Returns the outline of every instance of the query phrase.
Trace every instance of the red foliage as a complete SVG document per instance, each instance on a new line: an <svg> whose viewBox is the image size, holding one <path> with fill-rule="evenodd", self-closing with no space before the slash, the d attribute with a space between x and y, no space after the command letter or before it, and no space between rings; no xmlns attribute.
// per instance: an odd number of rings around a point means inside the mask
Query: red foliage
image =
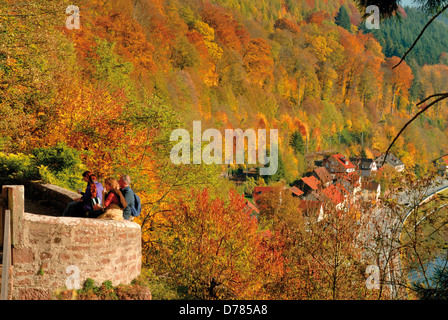
<svg viewBox="0 0 448 320"><path fill-rule="evenodd" d="M205 43L203 35L198 32L195 30L191 31L189 31L186 35L190 43L192 43L196 48L198 52L201 56L207 56L208 54L208 50Z"/></svg>
<svg viewBox="0 0 448 320"><path fill-rule="evenodd" d="M310 23L314 23L320 26L323 22L325 20L329 20L331 19L330 15L326 12L322 11L317 11L319 12L314 12L309 15L307 19L307 22Z"/></svg>
<svg viewBox="0 0 448 320"><path fill-rule="evenodd" d="M203 7L202 13L202 17L204 22L208 23L211 27L215 29L218 40L225 46L240 52L249 40L249 36L247 31L243 26L238 24L238 22L233 19L231 14L227 13L224 8L207 3Z"/></svg>

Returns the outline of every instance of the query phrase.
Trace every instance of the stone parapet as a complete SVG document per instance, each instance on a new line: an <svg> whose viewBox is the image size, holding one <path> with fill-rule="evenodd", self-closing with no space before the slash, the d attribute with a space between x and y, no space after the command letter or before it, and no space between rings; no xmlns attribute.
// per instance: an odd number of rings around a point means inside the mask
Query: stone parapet
<svg viewBox="0 0 448 320"><path fill-rule="evenodd" d="M39 215L23 212L23 186L4 186L12 196L7 201L13 201L15 210L12 215L19 225L15 227L15 242L12 249L12 276L13 280L12 299L51 299L52 292L56 289L69 285L82 285L87 278L92 278L98 284L109 279L113 285L128 284L140 274L142 257L141 248L141 230L139 225L133 222L66 217L58 217Z"/></svg>

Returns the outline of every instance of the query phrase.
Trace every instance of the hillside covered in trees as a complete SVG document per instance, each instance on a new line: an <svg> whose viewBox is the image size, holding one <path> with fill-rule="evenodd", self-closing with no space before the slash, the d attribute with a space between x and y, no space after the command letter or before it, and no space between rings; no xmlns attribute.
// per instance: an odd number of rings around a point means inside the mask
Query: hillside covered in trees
<svg viewBox="0 0 448 320"><path fill-rule="evenodd" d="M402 14L401 19L384 19L381 23L380 29L367 29L364 23L360 25L363 32L372 33L379 42L386 57L390 57L395 56L402 57L411 46L418 35L430 18L431 17L414 8L408 6L401 10ZM432 65L440 63L445 63L448 41L445 35L447 28L445 20L440 19L433 22L427 29L412 51L408 54L407 61L414 60L418 65L422 66L426 64Z"/></svg>
<svg viewBox="0 0 448 320"><path fill-rule="evenodd" d="M79 1L81 29L67 29L65 8L75 3L65 0L21 2L10 0L0 4L0 151L3 155L13 153L36 154L36 149L53 147L62 143L78 151L84 165L101 176L128 173L133 177L134 187L143 196L144 212L139 221L142 225L145 258L149 264L160 270L186 270L187 275L177 285L181 287L189 283L200 284L201 271L192 256L178 241L179 237L195 243L199 234L190 231L200 227L187 217L185 221L163 213L170 208L184 212L192 211L207 222L218 221L216 227L206 223L205 228L212 234L234 239L227 247L221 248L218 236L207 238L208 245L201 257L208 257L205 267L218 268L230 279L220 297L270 297L280 294L272 283L261 288L259 277L273 275L273 282L282 282L283 267L295 265L295 261L276 260L276 245L284 244L276 233L270 246L262 247L271 232L259 234L255 223L239 216L246 204L232 192L233 184L218 177L227 167L216 165L175 166L170 161L169 154L172 144L168 139L173 129L184 128L191 132L192 121L201 120L203 128L279 129L280 171L266 183L282 180L289 183L301 177L308 170L305 155L323 150L372 157L384 152L401 127L418 109L416 102L429 95L446 89L448 74L445 40L448 29L442 24L436 26L431 37L439 45L433 50L411 56L397 68L392 69L425 20L410 9L400 30L391 22L384 22L379 32L363 30L360 12L350 0L115 0ZM432 160L448 152L448 109L444 101L410 126L398 140L392 150L411 170L421 173L427 170ZM271 257L277 264L260 266L261 257ZM214 259L206 254L212 252L227 251ZM286 291L281 294L297 297L306 294ZM406 28L406 20L411 18L416 27ZM193 288L194 292L201 298L201 288ZM232 265L227 264L227 257L232 257ZM184 199L194 199L193 205Z"/></svg>
<svg viewBox="0 0 448 320"><path fill-rule="evenodd" d="M116 138L106 132L114 130L118 138L124 122L134 120L144 104L161 104L181 122L174 126L189 128L193 120L202 120L205 126L222 130L226 128L279 128L280 150L285 169L284 179L291 181L300 176L306 168L303 154L330 149L356 155L362 152L370 156L384 151L397 130L416 109L415 104L419 99L443 88L446 70L443 49L443 25L436 25L432 39L439 44L432 50L428 50L416 60L412 56L397 69L391 69L417 32L425 18L414 19L418 14L409 9L413 28L406 28L406 16L401 31L393 31L397 23L393 21L384 22L379 32L373 32L376 38L355 26L361 25L360 14L351 1L212 1L174 0L170 1L118 1L114 3L99 1L80 2L82 26L80 30L63 28L65 19L62 2L54 1L48 4L38 2L25 8L10 4L3 7L2 12L31 11L32 15L3 17L1 68L2 74L1 127L4 132L1 147L3 151L29 151L38 146L51 145L63 140L76 149L88 149L97 163L87 165L106 173L109 166L118 165L107 150L115 150ZM423 117L401 137L393 151L410 167L426 168L431 160L446 153L446 121L444 105L440 105L433 113ZM351 28L337 26L337 16L342 7L350 16ZM289 143L294 135L305 142L301 148ZM86 112L90 112L90 122L85 118ZM130 111L128 118L121 115Z"/></svg>

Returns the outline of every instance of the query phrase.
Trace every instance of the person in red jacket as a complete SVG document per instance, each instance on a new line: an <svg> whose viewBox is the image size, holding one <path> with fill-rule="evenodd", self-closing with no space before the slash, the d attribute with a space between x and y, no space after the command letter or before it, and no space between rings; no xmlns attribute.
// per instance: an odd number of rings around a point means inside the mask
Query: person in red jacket
<svg viewBox="0 0 448 320"><path fill-rule="evenodd" d="M120 186L118 182L115 178L107 178L105 181L105 188L103 196L104 201L103 206L97 205L93 208L96 210L103 210L103 213L97 219L102 219L123 220L123 210L127 205L126 200L120 190Z"/></svg>

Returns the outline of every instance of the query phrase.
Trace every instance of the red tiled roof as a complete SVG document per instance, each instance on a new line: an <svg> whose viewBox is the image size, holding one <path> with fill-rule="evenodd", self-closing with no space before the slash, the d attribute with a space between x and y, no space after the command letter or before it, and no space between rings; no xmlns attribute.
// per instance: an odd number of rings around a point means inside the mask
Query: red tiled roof
<svg viewBox="0 0 448 320"><path fill-rule="evenodd" d="M341 154L333 154L332 157L333 157L340 162L339 163L343 165L346 169L355 168L355 166L350 162L348 158L347 158ZM347 164L345 163L348 162Z"/></svg>
<svg viewBox="0 0 448 320"><path fill-rule="evenodd" d="M298 188L294 186L289 189L293 194L294 194L298 196L300 196L304 194L304 192Z"/></svg>
<svg viewBox="0 0 448 320"><path fill-rule="evenodd" d="M443 157L442 156L442 160L448 165L448 155L447 155Z"/></svg>
<svg viewBox="0 0 448 320"><path fill-rule="evenodd" d="M317 190L319 183L320 183L318 179L313 176L309 176L311 177L306 177L302 178L303 181L314 190Z"/></svg>
<svg viewBox="0 0 448 320"><path fill-rule="evenodd" d="M332 185L330 185L330 186L322 190L323 194L325 194L335 205L342 203L343 199L343 197L341 193L336 186Z"/></svg>
<svg viewBox="0 0 448 320"><path fill-rule="evenodd" d="M302 209L306 210L311 209L320 209L321 205L322 207L322 202L318 201L306 200L301 200L299 203L299 207Z"/></svg>
<svg viewBox="0 0 448 320"><path fill-rule="evenodd" d="M273 190L273 188L271 187L261 187L259 186L254 188L254 192L268 192Z"/></svg>
<svg viewBox="0 0 448 320"><path fill-rule="evenodd" d="M345 187L345 186L340 183L336 183L336 185L335 185L338 190L344 192L342 193L347 193L345 194L350 195L350 193Z"/></svg>
<svg viewBox="0 0 448 320"><path fill-rule="evenodd" d="M247 207L252 210L258 213L259 213L259 210L258 209L254 204L249 201L247 201Z"/></svg>
<svg viewBox="0 0 448 320"><path fill-rule="evenodd" d="M261 187L259 186L254 188L253 197L253 198L256 204L261 194L268 192L273 192L274 190L274 188L272 187Z"/></svg>

